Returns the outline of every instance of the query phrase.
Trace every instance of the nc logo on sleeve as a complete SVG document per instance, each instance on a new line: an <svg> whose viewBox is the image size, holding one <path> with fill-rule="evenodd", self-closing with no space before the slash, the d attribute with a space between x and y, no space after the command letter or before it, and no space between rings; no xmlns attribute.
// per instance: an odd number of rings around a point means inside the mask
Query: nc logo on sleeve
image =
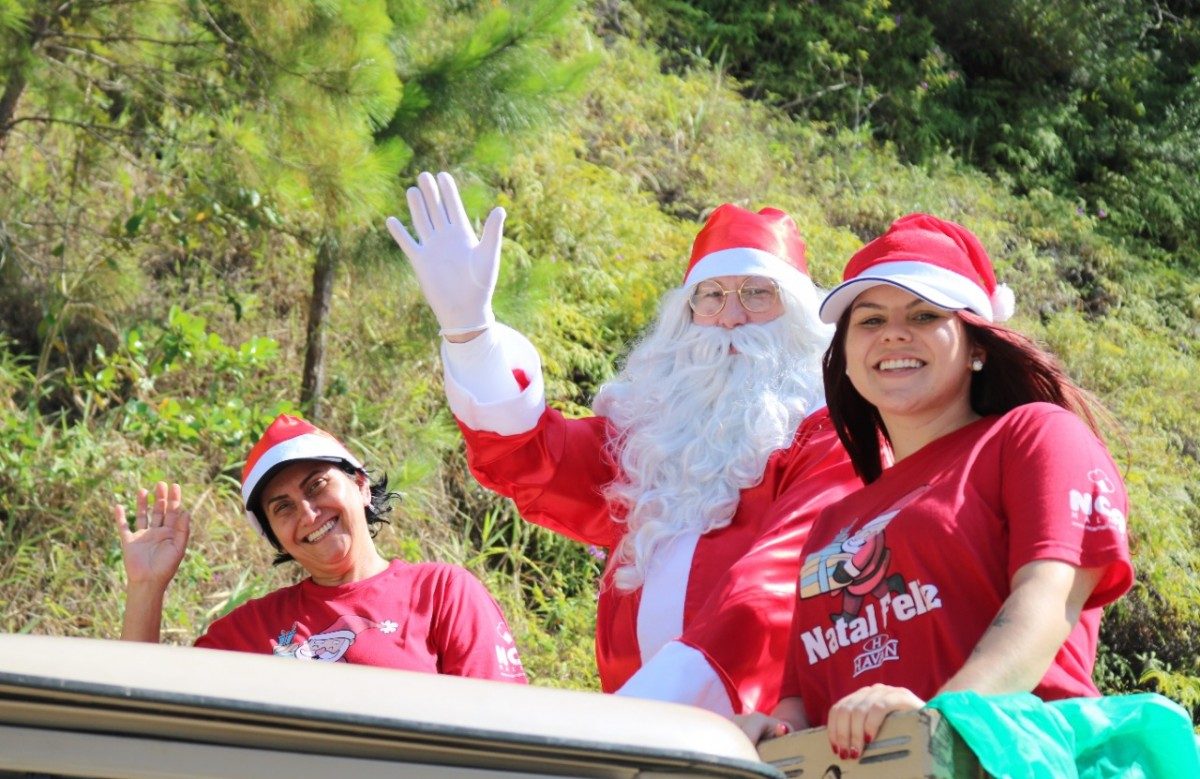
<svg viewBox="0 0 1200 779"><path fill-rule="evenodd" d="M503 620L496 625L496 631L500 642L494 645L498 666L502 675L514 678L524 676L523 665L514 642L514 637Z"/></svg>
<svg viewBox="0 0 1200 779"><path fill-rule="evenodd" d="M1120 508L1113 504L1109 496L1116 492L1113 482L1102 469L1093 469L1086 474L1092 485L1085 491L1073 489L1069 490L1069 505L1072 517L1072 524L1090 532L1112 529L1122 534L1126 533L1126 518Z"/></svg>

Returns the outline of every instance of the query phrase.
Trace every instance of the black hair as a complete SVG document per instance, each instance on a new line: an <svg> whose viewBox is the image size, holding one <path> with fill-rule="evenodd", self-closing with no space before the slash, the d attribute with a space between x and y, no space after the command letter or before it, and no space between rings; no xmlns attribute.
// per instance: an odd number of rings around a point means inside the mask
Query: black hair
<svg viewBox="0 0 1200 779"><path fill-rule="evenodd" d="M1098 417L1108 420L1109 414L1094 397L1073 382L1057 359L1031 339L1009 328L964 310L954 312L962 322L968 340L985 354L984 368L971 376L970 403L973 410L982 416L1003 414L1021 405L1036 402L1052 403L1075 413L1100 437ZM846 374L845 342L851 311L849 307L839 318L833 338L823 358L823 377L827 404L832 422L856 470L865 483L872 483L882 475L881 445L891 441L876 407L860 395Z"/></svg>
<svg viewBox="0 0 1200 779"><path fill-rule="evenodd" d="M365 507L365 515L371 539L377 535L383 524L391 524L385 516L393 510L391 503L395 499L403 497L401 493L388 490L388 478L385 472L378 480L371 482L369 472L364 469L359 469L341 460L334 465L350 476L362 475L369 480L370 504ZM283 550L259 503L252 510L259 522L265 536L276 552L272 565L276 566L295 560L290 554Z"/></svg>

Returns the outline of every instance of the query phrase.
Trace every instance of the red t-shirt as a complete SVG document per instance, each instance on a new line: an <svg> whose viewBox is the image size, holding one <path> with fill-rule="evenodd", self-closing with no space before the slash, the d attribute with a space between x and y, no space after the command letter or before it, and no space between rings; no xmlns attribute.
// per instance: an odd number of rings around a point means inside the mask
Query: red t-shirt
<svg viewBox="0 0 1200 779"><path fill-rule="evenodd" d="M514 641L501 611L484 586L466 569L442 563L411 564L393 560L385 571L361 581L337 586L321 586L308 579L248 602L211 624L195 646L276 655L308 660L332 661L523 683L527 681Z"/></svg>
<svg viewBox="0 0 1200 779"><path fill-rule="evenodd" d="M1120 475L1105 447L1075 414L1051 404L1035 403L975 422L933 442L883 472L877 481L822 511L806 541L784 683L784 696L802 696L811 725L824 724L830 706L854 690L876 683L905 687L927 700L960 669L1009 594L1011 577L1022 565L1035 560L1060 560L1076 566L1106 568L1074 628L1034 693L1045 699L1098 695L1092 679L1101 607L1123 594L1132 584L1125 523L1127 501Z"/></svg>

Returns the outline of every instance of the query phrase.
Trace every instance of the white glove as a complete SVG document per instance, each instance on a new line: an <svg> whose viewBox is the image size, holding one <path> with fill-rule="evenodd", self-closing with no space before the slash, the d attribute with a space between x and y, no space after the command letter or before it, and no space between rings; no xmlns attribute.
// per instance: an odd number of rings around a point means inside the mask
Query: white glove
<svg viewBox="0 0 1200 779"><path fill-rule="evenodd" d="M423 171L417 178L417 186L407 189L407 201L420 243L416 242L398 219L390 217L385 221L389 232L411 262L423 293L441 328L440 335L462 335L485 329L495 321L491 303L497 279L503 225L506 214L503 208L493 208L486 221L478 242L465 212L455 181L449 173L441 172L435 177Z"/></svg>

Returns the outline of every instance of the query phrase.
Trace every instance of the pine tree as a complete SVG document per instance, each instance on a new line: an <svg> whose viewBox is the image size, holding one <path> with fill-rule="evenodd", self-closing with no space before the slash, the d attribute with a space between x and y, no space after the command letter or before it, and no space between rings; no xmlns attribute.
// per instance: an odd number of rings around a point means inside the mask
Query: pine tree
<svg viewBox="0 0 1200 779"><path fill-rule="evenodd" d="M401 182L411 180L417 167L482 166L504 157L508 139L548 118L547 97L577 82L590 62L558 63L547 52L575 4L572 0L464 4L445 12L402 0L247 0L51 4L40 0L0 0L0 187L13 196L0 207L0 233L0 273L6 280L0 327L41 357L39 375L64 366L71 375L104 333L117 336L122 312L134 313L138 291L157 286L146 263L158 264L178 246L176 264L205 251L218 213L239 213L221 226L221 240L236 244L239 230L271 230L311 251L313 271L300 399L311 415L320 419L325 389L325 336L337 270L400 200Z"/></svg>

